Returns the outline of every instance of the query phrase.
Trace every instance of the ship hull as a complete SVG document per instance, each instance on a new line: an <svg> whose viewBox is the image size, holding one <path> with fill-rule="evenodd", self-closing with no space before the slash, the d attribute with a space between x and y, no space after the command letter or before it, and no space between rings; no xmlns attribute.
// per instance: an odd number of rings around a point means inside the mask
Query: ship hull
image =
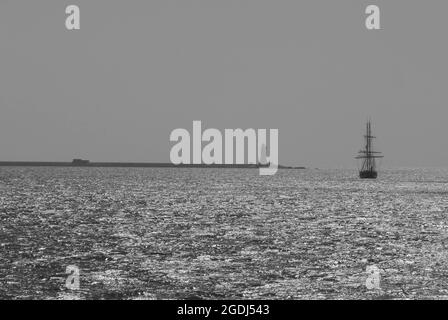
<svg viewBox="0 0 448 320"><path fill-rule="evenodd" d="M375 171L360 171L359 173L359 177L362 179L376 179L377 177L377 172Z"/></svg>

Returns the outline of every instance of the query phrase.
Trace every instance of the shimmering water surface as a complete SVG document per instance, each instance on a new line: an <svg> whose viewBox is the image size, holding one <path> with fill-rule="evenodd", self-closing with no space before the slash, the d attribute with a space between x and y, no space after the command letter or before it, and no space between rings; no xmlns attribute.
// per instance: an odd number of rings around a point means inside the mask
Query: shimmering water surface
<svg viewBox="0 0 448 320"><path fill-rule="evenodd" d="M0 169L0 298L13 299L182 299L186 298L225 299L392 298L448 298L448 171L439 169L399 170L382 171L377 181L358 180L356 171L332 170L280 170L277 175L260 177L255 169L89 168L52 168L13 167ZM81 271L80 291L71 291L65 288L65 270L68 265L77 265ZM366 286L366 266L376 265L381 272L380 290L368 290Z"/></svg>

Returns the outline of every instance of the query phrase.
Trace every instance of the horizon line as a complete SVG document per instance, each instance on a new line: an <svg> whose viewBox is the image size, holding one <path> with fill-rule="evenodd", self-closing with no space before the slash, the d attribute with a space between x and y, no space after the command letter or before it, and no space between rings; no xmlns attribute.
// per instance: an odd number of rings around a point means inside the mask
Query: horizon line
<svg viewBox="0 0 448 320"><path fill-rule="evenodd" d="M269 165L255 164L202 164L204 163L196 164L174 164L170 162L91 162L87 160L75 159L71 162L65 161L0 161L0 166L37 166L44 167L42 166L57 167L155 167L178 168L249 168L258 169ZM290 166L278 165L278 168L300 169L304 169L307 167L301 166Z"/></svg>

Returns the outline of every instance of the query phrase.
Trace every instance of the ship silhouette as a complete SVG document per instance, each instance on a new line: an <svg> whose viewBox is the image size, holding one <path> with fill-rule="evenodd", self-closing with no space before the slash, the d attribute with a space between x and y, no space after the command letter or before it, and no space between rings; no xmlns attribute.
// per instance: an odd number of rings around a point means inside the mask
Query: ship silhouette
<svg viewBox="0 0 448 320"><path fill-rule="evenodd" d="M359 151L357 159L362 159L362 164L361 168L359 172L359 177L362 179L377 179L378 173L376 167L376 163L375 159L379 158L383 158L383 156L379 155L382 152L374 151L372 141L375 137L372 134L371 126L371 122L372 121L368 120L366 126L365 145L365 149Z"/></svg>

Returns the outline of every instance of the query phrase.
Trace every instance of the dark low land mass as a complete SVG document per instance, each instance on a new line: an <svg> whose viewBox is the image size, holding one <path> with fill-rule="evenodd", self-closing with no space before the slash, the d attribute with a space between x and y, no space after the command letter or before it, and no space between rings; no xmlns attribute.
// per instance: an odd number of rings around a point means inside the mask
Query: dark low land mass
<svg viewBox="0 0 448 320"><path fill-rule="evenodd" d="M14 166L25 167L137 167L141 168L148 167L183 168L251 168L256 169L262 167L268 167L267 165L255 164L213 164L209 165L205 164L181 164L177 165L170 163L150 163L128 162L92 162L85 160L76 159L71 162L47 162L25 161L0 161L0 167ZM278 169L305 169L305 167L296 167L279 165Z"/></svg>

